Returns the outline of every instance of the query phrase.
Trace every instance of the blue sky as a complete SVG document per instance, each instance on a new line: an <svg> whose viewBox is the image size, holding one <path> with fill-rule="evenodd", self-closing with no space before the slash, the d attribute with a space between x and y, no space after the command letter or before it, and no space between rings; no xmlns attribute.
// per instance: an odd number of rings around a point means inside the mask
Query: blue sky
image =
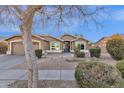
<svg viewBox="0 0 124 93"><path fill-rule="evenodd" d="M48 34L52 35L56 37L59 37L60 35L67 34L80 34L84 36L84 38L85 38L93 42L95 42L99 40L101 38L105 36L109 36L113 34L119 33L120 34L124 34L124 6L105 6L108 10L109 12L110 10L111 17L106 17L102 19L101 20L101 21L104 26L105 27L99 28L99 29L94 26L91 24L89 25L89 29L87 29L87 28L83 26L78 23L72 23L71 25L63 27L63 28L59 30L55 29L52 28L56 28L52 26L54 25L49 25L47 28L47 26L43 29L42 30L42 26L38 25L34 26L33 29L33 34ZM13 27L4 25L0 25L0 36L4 36L8 37L12 35L20 34L20 32L18 28L17 27Z"/></svg>

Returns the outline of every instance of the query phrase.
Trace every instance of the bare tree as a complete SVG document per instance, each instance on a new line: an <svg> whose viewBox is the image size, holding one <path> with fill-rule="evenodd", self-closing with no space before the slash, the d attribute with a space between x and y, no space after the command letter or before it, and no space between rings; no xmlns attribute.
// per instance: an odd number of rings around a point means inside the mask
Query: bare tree
<svg viewBox="0 0 124 93"><path fill-rule="evenodd" d="M74 18L79 18L80 21L86 23L84 24L88 24L89 21L93 21L95 24L100 25L98 21L97 20L99 17L100 19L103 14L104 10L104 7L98 6L91 6L93 7L87 6L60 6L62 5L54 6L45 6L41 5L35 6L37 5L19 6L10 5L8 6L0 6L0 19L2 24L5 23L10 24L14 23L17 25L18 23L18 26L22 34L23 40L23 42L25 53L27 63L28 79L28 87L30 88L34 87L33 88L38 86L38 69L35 56L33 49L32 38L32 30L33 20L34 16L40 15L42 20L40 21L43 22L45 25L46 23L46 21L53 22L59 27L63 24L67 24Z"/></svg>

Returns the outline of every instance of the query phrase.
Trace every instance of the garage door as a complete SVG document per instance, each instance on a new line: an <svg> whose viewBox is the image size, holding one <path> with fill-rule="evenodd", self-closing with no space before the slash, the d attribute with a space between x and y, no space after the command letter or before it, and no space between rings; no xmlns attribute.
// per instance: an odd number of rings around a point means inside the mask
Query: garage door
<svg viewBox="0 0 124 93"><path fill-rule="evenodd" d="M22 42L15 42L13 43L12 44L12 54L17 55L24 55L24 48ZM35 42L33 42L33 48L36 49L34 50L39 49L39 43Z"/></svg>

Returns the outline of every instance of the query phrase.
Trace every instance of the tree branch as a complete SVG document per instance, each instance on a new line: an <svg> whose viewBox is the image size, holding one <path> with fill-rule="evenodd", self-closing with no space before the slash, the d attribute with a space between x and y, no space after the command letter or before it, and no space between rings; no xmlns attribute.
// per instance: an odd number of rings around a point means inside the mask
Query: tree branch
<svg viewBox="0 0 124 93"><path fill-rule="evenodd" d="M16 5L11 6L16 10L16 13L17 11L20 16L22 14L22 10Z"/></svg>
<svg viewBox="0 0 124 93"><path fill-rule="evenodd" d="M16 16L20 19L22 20L22 14L23 12L22 11L18 6L14 5L12 6L16 12L14 12L15 16Z"/></svg>

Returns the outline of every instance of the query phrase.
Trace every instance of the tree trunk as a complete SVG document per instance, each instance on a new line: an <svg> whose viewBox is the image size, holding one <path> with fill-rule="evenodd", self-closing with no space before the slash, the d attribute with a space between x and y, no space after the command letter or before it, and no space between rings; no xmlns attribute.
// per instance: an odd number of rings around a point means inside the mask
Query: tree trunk
<svg viewBox="0 0 124 93"><path fill-rule="evenodd" d="M28 87L31 88L36 88L38 85L38 69L36 61L35 53L33 48L32 37L32 32L31 34L32 30L32 25L33 15L29 15L26 20L25 18L24 21L22 24L21 26L20 24L20 29L22 33L22 36L24 48L27 64L28 78Z"/></svg>
<svg viewBox="0 0 124 93"><path fill-rule="evenodd" d="M33 48L32 37L32 28L33 18L35 14L35 12L43 7L42 5L37 6L33 5L29 5L27 10L25 12L21 13L21 21L20 30L22 33L22 37L24 48L26 59L27 63L28 79L28 87L30 88L34 88L38 87L38 69L36 61L35 53ZM17 8L16 9L17 11Z"/></svg>

